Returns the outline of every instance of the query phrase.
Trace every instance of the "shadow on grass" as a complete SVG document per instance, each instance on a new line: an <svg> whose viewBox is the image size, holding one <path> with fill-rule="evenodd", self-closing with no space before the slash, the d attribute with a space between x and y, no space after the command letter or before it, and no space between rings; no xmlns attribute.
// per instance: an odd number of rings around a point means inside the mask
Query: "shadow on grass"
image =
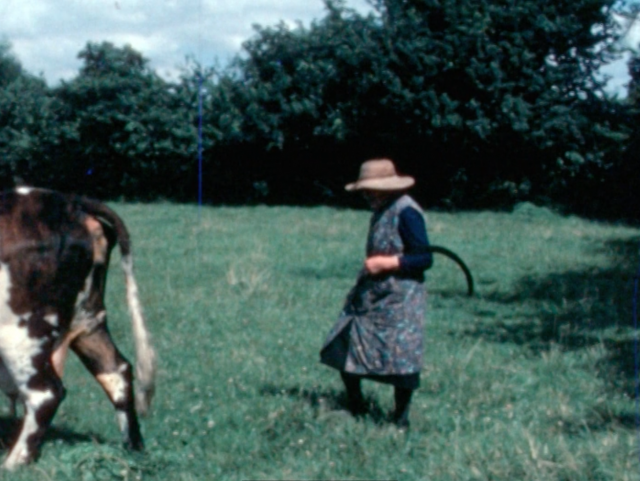
<svg viewBox="0 0 640 481"><path fill-rule="evenodd" d="M456 288L447 288L447 289L435 287L427 287L428 295L430 300L434 299L439 298L446 300L452 300L459 299L463 302L465 300L473 298L464 289L464 287Z"/></svg>
<svg viewBox="0 0 640 481"><path fill-rule="evenodd" d="M553 345L566 350L584 349L597 344L605 347L607 355L600 365L604 375L614 374L622 378L621 383L624 390L634 395L635 360L635 344L633 340L633 279L638 267L638 250L640 238L609 241L597 250L605 253L612 259L608 268L591 268L551 274L541 278L528 276L521 279L513 293L506 295L495 294L484 299L511 307L507 316L500 318L499 309L476 312L483 320L473 327L462 331L463 335L479 337L495 342L509 342L529 348L533 353L547 350Z"/></svg>
<svg viewBox="0 0 640 481"><path fill-rule="evenodd" d="M306 403L313 408L317 418L322 412L331 411L341 411L348 412L347 401L346 394L342 391L337 391L334 389L323 389L315 388L309 389L297 387L283 387L270 384L266 384L260 388L259 393L263 396L285 396L299 400ZM365 393L366 411L363 416L369 418L377 424L382 424L389 421L389 416L383 410L376 399Z"/></svg>
<svg viewBox="0 0 640 481"><path fill-rule="evenodd" d="M589 432L601 432L612 428L612 426L617 426L628 429L636 429L637 425L637 418L635 413L614 413L596 410L592 410L585 418L580 420L561 418L555 420L551 419L550 424L560 433L571 435L583 435Z"/></svg>
<svg viewBox="0 0 640 481"><path fill-rule="evenodd" d="M46 432L43 443L60 440L67 444L71 444L87 442L96 442L101 444L105 442L103 438L94 434L81 434L65 428L50 426ZM20 427L22 422L22 418L0 417L0 451L7 451L13 444L18 436Z"/></svg>

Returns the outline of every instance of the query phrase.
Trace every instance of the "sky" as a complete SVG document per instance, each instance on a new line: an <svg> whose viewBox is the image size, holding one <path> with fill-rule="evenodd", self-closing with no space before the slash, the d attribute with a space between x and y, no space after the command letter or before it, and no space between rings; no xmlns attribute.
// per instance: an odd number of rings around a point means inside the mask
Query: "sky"
<svg viewBox="0 0 640 481"><path fill-rule="evenodd" d="M187 57L194 59L204 66L223 66L235 55L241 52L241 44L254 35L253 25L273 26L282 21L294 27L298 21L307 27L312 20L322 18L325 13L323 0L0 0L0 39L10 42L14 54L28 72L44 76L49 85L56 85L62 79L70 79L76 75L80 66L77 55L89 41L96 42L108 41L120 47L128 44L149 60L150 67L168 80L176 80L181 67L185 65ZM604 73L613 77L608 90L623 94L628 77L624 58L605 69ZM640 43L640 25L635 25L625 39L625 44L635 47ZM346 0L346 6L364 13L371 9L366 0Z"/></svg>
<svg viewBox="0 0 640 481"><path fill-rule="evenodd" d="M629 77L627 69L627 64L630 54L627 52L617 61L609 65L602 69L602 73L611 77L608 86L609 92L618 94L622 96L626 95L626 85L629 81ZM617 19L623 28L624 35L621 40L621 48L629 48L638 51L640 47L640 21L630 22L619 16Z"/></svg>
<svg viewBox="0 0 640 481"><path fill-rule="evenodd" d="M224 65L241 50L241 43L255 35L253 25L273 26L282 21L294 27L298 21L307 27L312 20L324 17L325 11L322 0L0 0L0 39L10 42L14 54L28 72L38 75L42 74L51 86L63 79L69 79L76 75L80 66L77 55L89 41L96 42L109 41L119 47L128 44L149 60L150 67L165 78L175 79L186 58L194 58L203 66ZM365 0L347 0L346 6L363 12L371 10Z"/></svg>

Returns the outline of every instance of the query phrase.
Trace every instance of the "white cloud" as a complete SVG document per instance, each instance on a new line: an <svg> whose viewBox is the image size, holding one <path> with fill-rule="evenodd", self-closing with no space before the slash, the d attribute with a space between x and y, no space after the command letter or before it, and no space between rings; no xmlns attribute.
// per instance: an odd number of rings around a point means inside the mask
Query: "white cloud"
<svg viewBox="0 0 640 481"><path fill-rule="evenodd" d="M50 85L56 84L61 79L69 79L76 75L81 64L76 55L90 42L110 41L119 47L128 44L148 58L151 67L164 77L175 78L188 57L194 58L204 66L225 64L240 51L242 43L254 35L253 25L273 26L282 21L293 27L299 21L308 26L311 21L325 16L323 0L171 0L0 0L0 38L10 41L14 53L28 72L44 75ZM608 91L623 93L628 79L625 58L603 69L604 73L612 76ZM624 45L636 49L640 43L640 22L636 22L625 36ZM366 0L348 0L347 5L363 12L371 9Z"/></svg>
<svg viewBox="0 0 640 481"><path fill-rule="evenodd" d="M611 63L600 70L602 74L610 77L606 90L611 93L621 96L626 96L627 86L630 80L627 64L630 57L630 52L626 51L619 59ZM619 47L623 49L630 49L637 52L640 44L640 22L636 21L631 22L626 18L616 15L614 17L619 23L623 29L623 36L620 40Z"/></svg>
<svg viewBox="0 0 640 481"><path fill-rule="evenodd" d="M600 71L600 73L609 77L610 77L606 88L607 92L621 96L626 96L627 85L630 79L627 67L627 62L629 58L629 54L625 54L622 58L604 67Z"/></svg>
<svg viewBox="0 0 640 481"><path fill-rule="evenodd" d="M622 47L637 50L640 43L640 19L632 19L618 15L614 15L615 20L619 23L623 30L623 36L620 43Z"/></svg>
<svg viewBox="0 0 640 481"><path fill-rule="evenodd" d="M306 25L324 15L324 5L321 0L283 0L276 2L272 0L0 0L0 37L9 41L15 54L25 68L32 73L43 74L50 84L73 77L80 66L77 55L89 41L96 42L109 41L119 46L128 44L148 58L151 66L162 75L174 75L179 67L183 65L188 55L206 66L218 62L224 64L240 51L241 44L254 34L253 25L271 26L283 21L291 25L300 20ZM346 5L363 11L370 10L366 0L350 0Z"/></svg>

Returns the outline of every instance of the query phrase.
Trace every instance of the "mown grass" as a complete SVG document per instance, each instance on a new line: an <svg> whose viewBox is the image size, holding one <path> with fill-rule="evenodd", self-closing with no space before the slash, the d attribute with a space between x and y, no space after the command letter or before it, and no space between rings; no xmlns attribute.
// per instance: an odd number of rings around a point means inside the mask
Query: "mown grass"
<svg viewBox="0 0 640 481"><path fill-rule="evenodd" d="M400 432L386 421L393 402L390 386L364 383L370 414L357 421L344 414L342 387L336 372L318 364L318 351L360 266L369 214L365 211L281 207L215 208L161 204L114 204L133 234L138 282L161 365L153 416L142 421L148 451L143 456L122 451L112 409L102 392L76 359L71 359L64 379L69 393L57 415L38 462L2 478L21 480L251 480L266 479L489 480L638 480L640 476L634 397L634 335L631 316L632 278L636 268L640 230L566 217L526 204L511 213L428 213L430 241L454 250L468 263L476 278L478 295L468 299L463 275L450 260L440 257L429 275L425 366L420 390L415 395L410 432ZM131 359L133 350L121 276L114 261L108 293L110 324L115 339ZM6 430L11 422L0 417Z"/></svg>

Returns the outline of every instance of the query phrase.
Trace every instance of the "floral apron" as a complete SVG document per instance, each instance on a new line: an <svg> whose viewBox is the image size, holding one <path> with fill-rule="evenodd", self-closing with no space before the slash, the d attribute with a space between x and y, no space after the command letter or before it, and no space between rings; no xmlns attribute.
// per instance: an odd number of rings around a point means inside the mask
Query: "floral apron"
<svg viewBox="0 0 640 481"><path fill-rule="evenodd" d="M426 294L423 282L393 274L371 276L363 269L358 276L356 283L347 296L342 312L328 335L321 351L321 362L342 371L362 375L386 376L418 373L422 367L423 351L423 325L425 313ZM412 207L420 212L420 207L405 194L372 215L366 249L367 258L374 255L402 255L404 246L398 230L399 214L405 207Z"/></svg>

